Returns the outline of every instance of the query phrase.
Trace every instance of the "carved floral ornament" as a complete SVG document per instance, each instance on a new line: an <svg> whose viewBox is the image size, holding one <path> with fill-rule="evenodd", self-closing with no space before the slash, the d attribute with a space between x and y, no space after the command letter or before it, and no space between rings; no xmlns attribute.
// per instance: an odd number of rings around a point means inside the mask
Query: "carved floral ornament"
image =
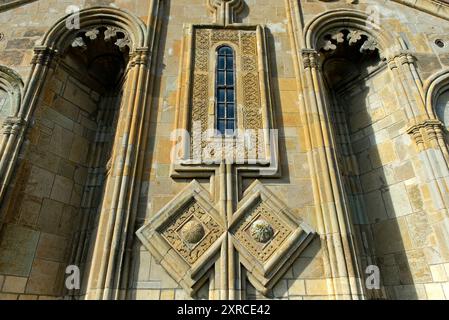
<svg viewBox="0 0 449 320"><path fill-rule="evenodd" d="M126 49L126 48L130 49L132 44L128 32L120 28L112 26L95 26L85 30L80 31L70 45L75 48L87 49L87 41L94 41L101 37L107 42L114 41L114 43L123 53Z"/></svg>
<svg viewBox="0 0 449 320"><path fill-rule="evenodd" d="M323 50L326 52L336 50L338 45L347 42L350 46L355 45L360 45L360 52L363 53L372 51L379 50L379 46L376 40L372 36L367 33L363 31L357 30L346 29L335 29L326 33L319 41L318 50Z"/></svg>

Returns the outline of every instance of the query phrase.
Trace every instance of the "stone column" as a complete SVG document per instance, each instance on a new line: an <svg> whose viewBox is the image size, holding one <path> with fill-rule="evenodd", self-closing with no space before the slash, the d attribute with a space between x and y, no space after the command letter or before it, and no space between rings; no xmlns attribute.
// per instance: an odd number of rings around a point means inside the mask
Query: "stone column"
<svg viewBox="0 0 449 320"><path fill-rule="evenodd" d="M321 72L318 63L318 56L316 51L312 49L302 49L302 56L303 70L302 92L304 96L306 119L305 126L310 138L310 159L313 163L311 169L316 205L318 228L322 242L325 247L325 263L332 278L329 282L328 288L331 296L348 296L354 299L363 298L363 293L360 283L360 276L357 264L353 259L355 249L350 217L347 207L342 184L338 172L338 168L331 140L331 124L327 115L327 106Z"/></svg>
<svg viewBox="0 0 449 320"><path fill-rule="evenodd" d="M2 202L7 188L11 179L14 169L25 135L26 128L33 111L48 77L50 70L55 69L57 62L55 50L45 47L37 47L32 62L33 66L30 73L29 80L23 92L25 92L18 114L13 117L8 118L5 123L3 134L4 135L1 147L0 160L0 177L1 181L0 190L0 202Z"/></svg>
<svg viewBox="0 0 449 320"><path fill-rule="evenodd" d="M135 176L139 151L141 135L141 130L146 99L146 90L149 76L147 68L148 52L147 48L139 48L133 55L127 71L128 80L125 84L124 94L122 100L123 105L119 117L116 139L112 153L112 171L106 183L104 199L100 211L100 217L91 265L88 274L87 299L115 299L118 294L118 285L120 277L126 239L135 184L138 183Z"/></svg>

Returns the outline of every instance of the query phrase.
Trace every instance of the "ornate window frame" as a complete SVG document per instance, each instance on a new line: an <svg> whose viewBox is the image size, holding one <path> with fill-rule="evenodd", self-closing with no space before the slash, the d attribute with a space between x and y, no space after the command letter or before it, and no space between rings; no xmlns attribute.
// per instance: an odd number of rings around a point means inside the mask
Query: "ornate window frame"
<svg viewBox="0 0 449 320"><path fill-rule="evenodd" d="M271 177L279 175L279 161L277 139L270 138L270 130L275 128L271 87L271 75L269 63L270 59L267 47L267 32L265 27L260 25L246 25L236 24L224 26L218 24L208 25L200 25L185 25L182 43L182 54L180 60L178 90L176 109L175 132L183 135L181 149L177 145L180 140L173 137L173 148L177 152L172 156L171 174L172 178L192 177L192 172L196 172L193 176L210 176L210 172L214 172L217 167L193 160L196 150L192 149L192 142L196 140L194 124L201 124L200 134L205 133L203 137L213 142L219 141L217 136L212 134L215 128L215 85L216 77L215 73L216 49L223 45L227 45L234 49L235 53L236 77L236 114L237 132L247 129L259 131L257 146L258 152L257 160L250 158L239 166L238 171L246 171L249 176L262 176L267 175ZM238 143L246 138L236 132L232 139ZM201 147L204 148L204 139L201 139ZM261 166L268 168L266 173ZM224 141L231 139L224 136Z"/></svg>

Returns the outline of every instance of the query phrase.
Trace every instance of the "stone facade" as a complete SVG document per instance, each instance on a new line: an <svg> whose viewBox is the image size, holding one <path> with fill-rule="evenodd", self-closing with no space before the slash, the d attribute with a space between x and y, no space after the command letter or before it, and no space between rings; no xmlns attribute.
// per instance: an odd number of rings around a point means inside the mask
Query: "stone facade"
<svg viewBox="0 0 449 320"><path fill-rule="evenodd" d="M0 0L0 119L3 128L0 144L0 299L292 299L449 299L449 23L449 3L441 0L395 1L197 0ZM223 139L216 134L219 73L216 51L223 46L231 48L234 59L235 133ZM67 279L75 282L78 269L80 288L67 288Z"/></svg>

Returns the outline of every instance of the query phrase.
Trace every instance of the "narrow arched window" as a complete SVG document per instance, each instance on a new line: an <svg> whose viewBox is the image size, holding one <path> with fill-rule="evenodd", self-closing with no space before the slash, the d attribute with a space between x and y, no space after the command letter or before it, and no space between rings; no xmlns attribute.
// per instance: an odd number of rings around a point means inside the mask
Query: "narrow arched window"
<svg viewBox="0 0 449 320"><path fill-rule="evenodd" d="M236 125L235 99L236 95L235 88L235 65L234 52L232 48L228 46L223 46L218 48L217 53L217 64L216 87L215 104L216 108L215 112L216 116L216 128L219 133L233 136Z"/></svg>

